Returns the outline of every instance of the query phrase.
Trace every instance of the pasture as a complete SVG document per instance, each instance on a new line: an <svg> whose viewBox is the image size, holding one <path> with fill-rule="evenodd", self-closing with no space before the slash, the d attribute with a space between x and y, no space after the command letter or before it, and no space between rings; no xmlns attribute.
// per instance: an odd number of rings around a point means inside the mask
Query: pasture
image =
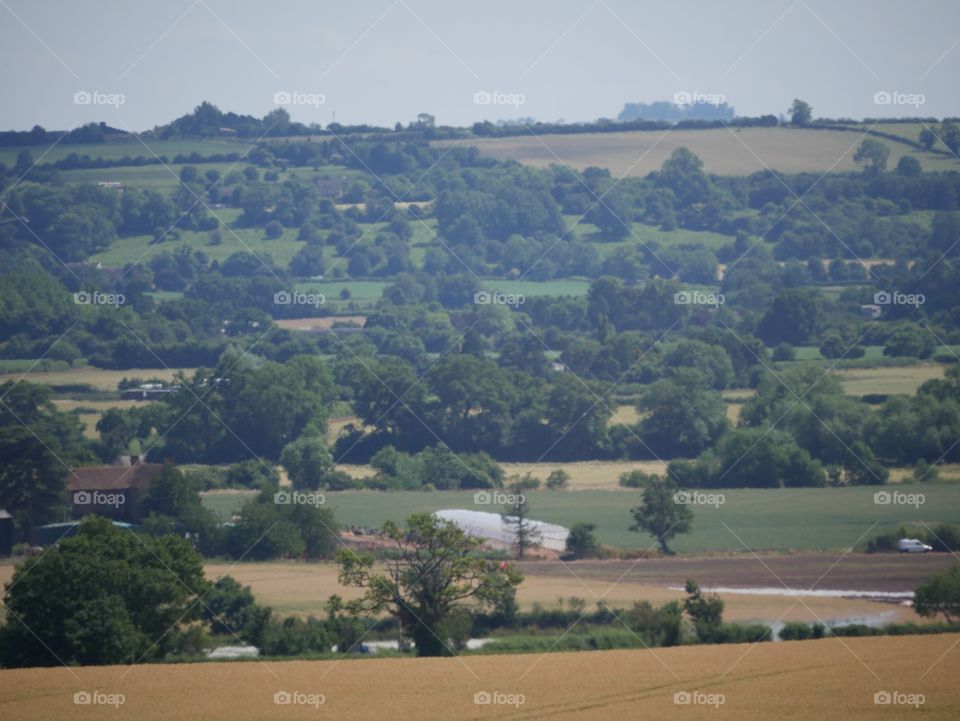
<svg viewBox="0 0 960 721"><path fill-rule="evenodd" d="M72 154L108 160L118 160L124 157L135 158L139 156L150 158L156 156L165 157L170 163L176 155L185 155L196 153L205 156L236 153L241 154L248 150L252 142L225 138L160 140L155 138L144 138L143 142L130 136L119 139L113 139L103 143L85 144L68 144L61 142L54 145L44 145L0 148L0 161L10 166L14 164L19 153L24 150L30 152L34 161L41 165L61 160Z"/></svg>
<svg viewBox="0 0 960 721"><path fill-rule="evenodd" d="M955 720L960 703L960 654L954 648L960 637L956 635L839 639L749 645L689 646L661 649L420 659L289 661L33 669L0 671L0 707L8 721L109 719L237 721L332 718L361 721L410 720L453 721L495 717L565 721L596 721L623 718L683 719L705 717L720 719L768 719L809 718L865 720L912 717L920 712L925 719ZM74 703L75 694L123 694L116 706ZM894 692L897 705L876 705Z"/></svg>
<svg viewBox="0 0 960 721"><path fill-rule="evenodd" d="M960 519L960 484L935 484L931 485L898 485L897 492L923 494L922 505L874 503L875 487L851 487L795 489L720 489L717 505L693 505L694 517L692 532L671 541L672 548L681 553L808 550L837 551L861 545L884 530L894 530L901 524L959 523ZM527 494L532 518L569 527L577 521L595 523L599 541L613 547L642 551L653 547L654 541L649 535L629 531L633 521L629 508L639 502L639 491L586 490L575 493L556 491L532 491ZM402 521L413 512L459 508L500 513L500 505L475 505L473 492L374 492L327 492L326 505L334 509L338 522L346 526L379 527L387 520ZM246 498L241 494L204 494L204 504L227 519Z"/></svg>
<svg viewBox="0 0 960 721"><path fill-rule="evenodd" d="M566 165L578 170L593 166L608 168L614 176L644 176L660 167L676 148L685 147L702 159L707 172L722 175L748 175L768 168L785 172L802 172L849 171L855 169L852 157L861 135L857 132L826 130L808 130L783 127L779 128L743 128L694 130L638 131L534 136L530 134L501 138L473 138L468 142L485 155L501 160L513 160L538 167ZM876 138L890 147L889 167L893 168L903 155L915 156L926 170L957 170L957 161L952 158L920 151L899 142ZM452 144L447 140L436 145Z"/></svg>

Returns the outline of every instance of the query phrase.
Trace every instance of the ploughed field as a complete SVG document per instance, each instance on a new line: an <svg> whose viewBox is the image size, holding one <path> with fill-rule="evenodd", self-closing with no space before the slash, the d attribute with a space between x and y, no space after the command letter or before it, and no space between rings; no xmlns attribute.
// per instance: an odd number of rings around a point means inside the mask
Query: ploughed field
<svg viewBox="0 0 960 721"><path fill-rule="evenodd" d="M956 719L960 713L960 634L926 636L835 639L772 644L682 647L665 649L423 659L373 659L334 661L254 661L225 663L33 669L0 671L0 714L7 721L110 719L148 721L258 721L296 719L451 721L492 718L517 720L552 719L568 721L648 718L653 719L895 719L899 718Z"/></svg>

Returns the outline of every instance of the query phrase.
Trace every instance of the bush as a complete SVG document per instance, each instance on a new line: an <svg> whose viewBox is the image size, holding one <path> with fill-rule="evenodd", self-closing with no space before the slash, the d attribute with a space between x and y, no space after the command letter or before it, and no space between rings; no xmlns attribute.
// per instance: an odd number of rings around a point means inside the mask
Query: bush
<svg viewBox="0 0 960 721"><path fill-rule="evenodd" d="M629 488L645 488L660 480L660 477L654 474L649 474L639 470L633 470L619 475L619 485Z"/></svg>
<svg viewBox="0 0 960 721"><path fill-rule="evenodd" d="M283 226L279 221L271 220L265 226L265 234L268 239L275 239L280 238L283 234L284 230Z"/></svg>
<svg viewBox="0 0 960 721"><path fill-rule="evenodd" d="M562 469L554 469L548 476L546 483L547 489L554 490L563 489L568 485L570 478L569 474Z"/></svg>
<svg viewBox="0 0 960 721"><path fill-rule="evenodd" d="M823 638L827 633L826 627L822 623L817 623L810 625L800 622L786 622L778 634L780 639L785 641L815 639Z"/></svg>

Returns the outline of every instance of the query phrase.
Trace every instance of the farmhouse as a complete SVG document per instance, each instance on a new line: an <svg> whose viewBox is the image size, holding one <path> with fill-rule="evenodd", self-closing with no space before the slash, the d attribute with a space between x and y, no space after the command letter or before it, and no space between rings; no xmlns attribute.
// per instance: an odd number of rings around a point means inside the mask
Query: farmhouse
<svg viewBox="0 0 960 721"><path fill-rule="evenodd" d="M130 521L134 519L138 500L140 495L163 469L162 464L150 464L141 462L140 457L132 456L128 465L98 466L74 468L65 480L72 517L77 518L91 514L101 515L117 520Z"/></svg>

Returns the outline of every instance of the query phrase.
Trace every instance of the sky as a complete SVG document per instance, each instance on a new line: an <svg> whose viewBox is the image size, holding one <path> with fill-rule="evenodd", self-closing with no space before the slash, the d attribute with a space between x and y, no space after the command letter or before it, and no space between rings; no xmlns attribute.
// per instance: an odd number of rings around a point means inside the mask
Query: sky
<svg viewBox="0 0 960 721"><path fill-rule="evenodd" d="M697 102L727 101L741 115L784 114L795 96L807 100L818 117L959 116L960 4L954 0L877 1L851 0L735 0L731 2L596 0L356 0L352 2L212 0L0 0L0 129L68 129L94 120L137 132L168 122L207 100L224 110L261 116L282 104L297 122L406 124L424 112L434 115L438 124L463 126L478 121L530 117L547 122L615 118L625 103L688 98Z"/></svg>

